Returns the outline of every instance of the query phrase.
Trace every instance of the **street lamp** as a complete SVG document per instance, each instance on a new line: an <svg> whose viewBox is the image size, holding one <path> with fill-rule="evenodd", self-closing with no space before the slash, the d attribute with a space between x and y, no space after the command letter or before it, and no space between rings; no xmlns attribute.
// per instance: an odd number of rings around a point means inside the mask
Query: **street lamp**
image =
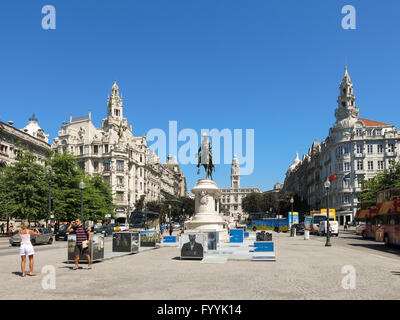
<svg viewBox="0 0 400 320"><path fill-rule="evenodd" d="M325 246L327 247L331 246L330 239L330 232L329 215L329 189L331 184L329 180L329 178L328 177L324 184L326 190L327 202L327 237Z"/></svg>
<svg viewBox="0 0 400 320"><path fill-rule="evenodd" d="M169 213L168 222L172 221L171 220L171 204L168 205L169 209Z"/></svg>
<svg viewBox="0 0 400 320"><path fill-rule="evenodd" d="M291 225L290 223L291 231L291 237L295 236L294 235L294 232L292 228L293 224L293 206L294 200L293 195L290 199L291 207Z"/></svg>
<svg viewBox="0 0 400 320"><path fill-rule="evenodd" d="M48 220L47 226L48 228L51 220L51 199L52 177L53 173L52 169L50 165L48 165L46 166L46 170L49 186L49 191L48 200L49 204L48 215Z"/></svg>
<svg viewBox="0 0 400 320"><path fill-rule="evenodd" d="M184 222L185 218L185 208L183 208L182 211L182 219Z"/></svg>
<svg viewBox="0 0 400 320"><path fill-rule="evenodd" d="M82 179L79 185L80 190L81 188L81 218L82 224L84 224L83 213L83 193L85 186L85 184Z"/></svg>

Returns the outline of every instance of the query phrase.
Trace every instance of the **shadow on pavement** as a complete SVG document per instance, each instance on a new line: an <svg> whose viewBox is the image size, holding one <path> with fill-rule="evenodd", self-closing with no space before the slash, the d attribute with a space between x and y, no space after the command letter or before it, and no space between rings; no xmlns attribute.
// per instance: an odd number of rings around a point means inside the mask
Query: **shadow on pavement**
<svg viewBox="0 0 400 320"><path fill-rule="evenodd" d="M18 271L19 272L14 271L13 273L12 271L12 274L22 277L22 272Z"/></svg>
<svg viewBox="0 0 400 320"><path fill-rule="evenodd" d="M394 275L399 275L400 277L400 271L392 271L390 272Z"/></svg>
<svg viewBox="0 0 400 320"><path fill-rule="evenodd" d="M398 248L385 246L384 243L378 243L374 244L349 244L350 246L359 247L364 247L370 249L393 254L400 256L400 249Z"/></svg>

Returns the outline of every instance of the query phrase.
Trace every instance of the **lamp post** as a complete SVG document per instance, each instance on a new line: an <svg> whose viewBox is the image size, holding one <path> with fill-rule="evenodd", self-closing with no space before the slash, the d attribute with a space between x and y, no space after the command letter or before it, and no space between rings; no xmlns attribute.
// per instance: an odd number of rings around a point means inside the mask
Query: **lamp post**
<svg viewBox="0 0 400 320"><path fill-rule="evenodd" d="M330 239L330 232L329 215L329 189L331 184L329 180L329 178L328 177L324 184L326 190L327 204L327 237L325 246L327 247L331 246Z"/></svg>
<svg viewBox="0 0 400 320"><path fill-rule="evenodd" d="M168 205L169 209L169 214L168 221L170 224L171 218L171 204Z"/></svg>
<svg viewBox="0 0 400 320"><path fill-rule="evenodd" d="M79 185L80 190L81 188L81 218L82 224L84 224L83 213L83 193L85 186L85 184L82 179Z"/></svg>
<svg viewBox="0 0 400 320"><path fill-rule="evenodd" d="M182 220L183 223L185 219L185 208L183 208L182 211L182 218L183 222Z"/></svg>
<svg viewBox="0 0 400 320"><path fill-rule="evenodd" d="M51 167L49 164L47 167L46 165L46 170L49 186L49 191L48 200L49 204L48 215L48 221L47 226L48 228L51 221L51 204L52 182L52 176L53 172Z"/></svg>
<svg viewBox="0 0 400 320"><path fill-rule="evenodd" d="M291 237L294 237L294 230L292 229L293 223L293 206L294 200L293 195L290 199L291 207L291 221L290 225L291 231Z"/></svg>

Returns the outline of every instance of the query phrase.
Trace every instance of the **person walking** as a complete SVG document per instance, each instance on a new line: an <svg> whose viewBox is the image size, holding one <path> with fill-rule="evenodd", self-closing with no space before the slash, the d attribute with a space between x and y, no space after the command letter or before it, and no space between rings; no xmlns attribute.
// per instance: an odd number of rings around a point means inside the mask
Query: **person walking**
<svg viewBox="0 0 400 320"><path fill-rule="evenodd" d="M67 232L76 233L75 258L75 265L73 270L77 270L79 263L79 256L82 254L86 256L88 263L88 269L92 268L90 256L88 249L88 246L91 240L91 232L87 227L83 225L80 219L75 219L77 220L72 221L68 228L67 227Z"/></svg>
<svg viewBox="0 0 400 320"><path fill-rule="evenodd" d="M8 232L9 236L12 236L14 229L12 223L9 227Z"/></svg>
<svg viewBox="0 0 400 320"><path fill-rule="evenodd" d="M33 235L40 235L40 233L36 228L33 230L29 230L28 227L29 227L29 223L25 221L23 222L22 223L22 228L20 232L19 232L21 240L20 246L21 266L22 277L26 276L25 268L26 260L26 256L30 257L29 258L29 275L31 276L35 276L35 273L33 272L34 260L34 251L33 246L31 242L30 236Z"/></svg>
<svg viewBox="0 0 400 320"><path fill-rule="evenodd" d="M3 222L1 225L1 234L4 234L4 228L5 226Z"/></svg>
<svg viewBox="0 0 400 320"><path fill-rule="evenodd" d="M348 231L348 223L346 220L344 227L345 232L347 229Z"/></svg>
<svg viewBox="0 0 400 320"><path fill-rule="evenodd" d="M169 235L172 236L173 231L173 227L171 223L169 230Z"/></svg>

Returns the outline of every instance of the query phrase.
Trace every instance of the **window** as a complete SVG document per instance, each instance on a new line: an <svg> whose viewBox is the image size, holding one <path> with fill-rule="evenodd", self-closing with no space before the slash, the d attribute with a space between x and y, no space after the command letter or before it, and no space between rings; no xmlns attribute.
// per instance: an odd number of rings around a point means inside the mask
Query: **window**
<svg viewBox="0 0 400 320"><path fill-rule="evenodd" d="M346 146L344 146L344 154L348 154L349 152L349 148L346 144Z"/></svg>
<svg viewBox="0 0 400 320"><path fill-rule="evenodd" d="M393 151L394 153L394 144L388 144L388 152L392 153Z"/></svg>
<svg viewBox="0 0 400 320"><path fill-rule="evenodd" d="M94 171L98 171L98 161L94 161L93 164Z"/></svg>
<svg viewBox="0 0 400 320"><path fill-rule="evenodd" d="M344 195L343 200L343 202L347 204L348 203L350 203L350 196L348 195Z"/></svg>
<svg viewBox="0 0 400 320"><path fill-rule="evenodd" d="M80 161L79 160L78 165L80 168L81 169L83 169L84 171L85 167L85 161Z"/></svg>
<svg viewBox="0 0 400 320"><path fill-rule="evenodd" d="M341 156L343 153L343 147L341 146L339 146L336 151L336 155L339 156Z"/></svg>
<svg viewBox="0 0 400 320"><path fill-rule="evenodd" d="M116 163L116 170L120 172L123 172L124 170L124 161L122 160L117 160Z"/></svg>
<svg viewBox="0 0 400 320"><path fill-rule="evenodd" d="M376 129L376 135L382 135L382 130L380 129Z"/></svg>
<svg viewBox="0 0 400 320"><path fill-rule="evenodd" d="M349 188L350 186L350 179L344 179L344 186L345 188Z"/></svg>
<svg viewBox="0 0 400 320"><path fill-rule="evenodd" d="M124 177L122 176L117 176L117 186L121 187L122 186L124 185Z"/></svg>
<svg viewBox="0 0 400 320"><path fill-rule="evenodd" d="M93 152L94 154L98 154L98 145L94 145L93 148Z"/></svg>
<svg viewBox="0 0 400 320"><path fill-rule="evenodd" d="M105 144L104 147L104 153L108 153L109 151L108 144Z"/></svg>
<svg viewBox="0 0 400 320"><path fill-rule="evenodd" d="M116 200L119 201L124 201L124 192L117 191L116 194Z"/></svg>
<svg viewBox="0 0 400 320"><path fill-rule="evenodd" d="M381 144L380 143L377 147L377 152L379 153L383 153L383 145Z"/></svg>
<svg viewBox="0 0 400 320"><path fill-rule="evenodd" d="M343 171L343 163L338 163L338 167L337 168L339 172Z"/></svg>
<svg viewBox="0 0 400 320"><path fill-rule="evenodd" d="M344 165L344 170L346 171L350 171L350 163L349 162L345 162Z"/></svg>
<svg viewBox="0 0 400 320"><path fill-rule="evenodd" d="M108 160L104 160L104 171L110 171L110 161Z"/></svg>
<svg viewBox="0 0 400 320"><path fill-rule="evenodd" d="M378 170L383 170L384 164L384 162L382 161L378 161Z"/></svg>
<svg viewBox="0 0 400 320"><path fill-rule="evenodd" d="M83 153L83 146L79 146L79 151L81 156Z"/></svg>
<svg viewBox="0 0 400 320"><path fill-rule="evenodd" d="M140 162L143 162L143 159L141 154L140 157Z"/></svg>
<svg viewBox="0 0 400 320"><path fill-rule="evenodd" d="M103 177L104 181L105 182L109 184L110 184L110 176L105 176Z"/></svg>
<svg viewBox="0 0 400 320"><path fill-rule="evenodd" d="M356 129L356 136L362 136L362 129Z"/></svg>
<svg viewBox="0 0 400 320"><path fill-rule="evenodd" d="M143 173L142 169L143 170L144 169L140 168L140 177L142 177Z"/></svg>
<svg viewBox="0 0 400 320"><path fill-rule="evenodd" d="M368 170L373 170L373 161L368 161Z"/></svg>
<svg viewBox="0 0 400 320"><path fill-rule="evenodd" d="M363 170L363 160L358 160L357 163L357 170Z"/></svg>
<svg viewBox="0 0 400 320"><path fill-rule="evenodd" d="M357 145L356 149L356 153L361 154L363 153L363 146L361 145Z"/></svg>
<svg viewBox="0 0 400 320"><path fill-rule="evenodd" d="M368 144L367 147L367 151L369 154L373 153L373 145L372 144Z"/></svg>
<svg viewBox="0 0 400 320"><path fill-rule="evenodd" d="M370 129L368 130L367 131L367 136L372 136L372 130Z"/></svg>

